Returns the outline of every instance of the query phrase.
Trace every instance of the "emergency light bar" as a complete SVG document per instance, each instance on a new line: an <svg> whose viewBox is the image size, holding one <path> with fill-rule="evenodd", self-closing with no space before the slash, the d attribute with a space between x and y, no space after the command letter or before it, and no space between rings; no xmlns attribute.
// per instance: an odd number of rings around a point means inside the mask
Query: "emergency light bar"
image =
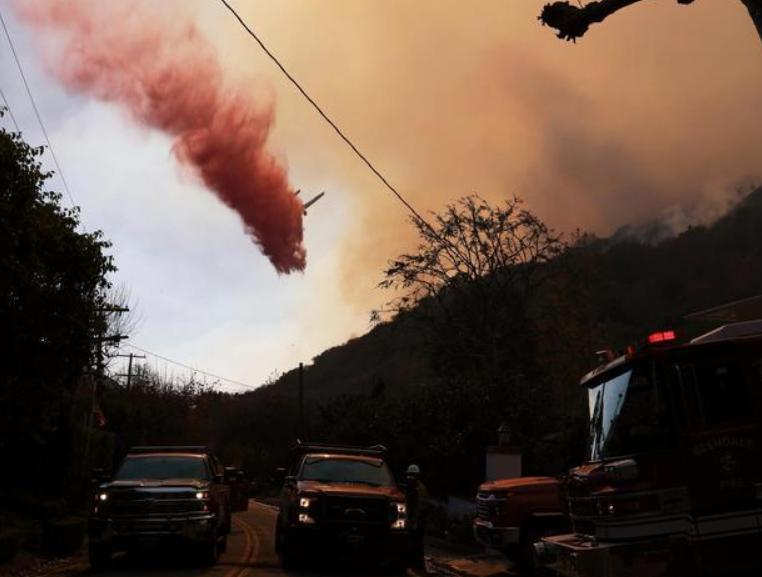
<svg viewBox="0 0 762 577"><path fill-rule="evenodd" d="M675 341L677 338L676 332L673 329L668 331L664 331L652 333L647 337L648 344L657 344L666 342Z"/></svg>

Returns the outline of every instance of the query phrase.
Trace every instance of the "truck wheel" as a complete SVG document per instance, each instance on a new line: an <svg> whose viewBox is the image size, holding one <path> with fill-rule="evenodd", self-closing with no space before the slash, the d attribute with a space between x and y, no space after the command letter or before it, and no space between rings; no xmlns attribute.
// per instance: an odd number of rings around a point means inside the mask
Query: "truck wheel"
<svg viewBox="0 0 762 577"><path fill-rule="evenodd" d="M280 524L278 520L276 520L274 535L274 547L276 554L280 555L282 548L282 543L283 539L282 532Z"/></svg>
<svg viewBox="0 0 762 577"><path fill-rule="evenodd" d="M94 572L99 572L105 570L110 566L112 553L111 549L109 546L99 543L90 543L88 547L88 555L90 566Z"/></svg>
<svg viewBox="0 0 762 577"><path fill-rule="evenodd" d="M301 567L301 560L298 555L293 549L289 547L280 553L280 559L282 568L287 571L293 570L297 569Z"/></svg>
<svg viewBox="0 0 762 577"><path fill-rule="evenodd" d="M276 551L280 559L283 569L290 570L298 568L300 560L298 552L294 544L287 537L288 534L286 530L277 529L276 532Z"/></svg>
<svg viewBox="0 0 762 577"><path fill-rule="evenodd" d="M200 553L201 557L201 561L204 566L214 566L218 561L220 550L220 544L216 537L204 543L203 544Z"/></svg>

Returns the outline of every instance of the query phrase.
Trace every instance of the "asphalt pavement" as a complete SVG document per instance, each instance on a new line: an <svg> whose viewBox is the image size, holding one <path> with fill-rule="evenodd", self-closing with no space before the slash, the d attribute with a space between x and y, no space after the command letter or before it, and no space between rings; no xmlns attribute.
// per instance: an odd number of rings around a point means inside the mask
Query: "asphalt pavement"
<svg viewBox="0 0 762 577"><path fill-rule="evenodd" d="M308 577L377 577L381 575L392 576L390 572L363 559L351 561L327 558L311 568L297 571L284 571L274 550L274 531L277 508L251 500L248 511L234 515L232 531L228 538L227 548L214 567L201 567L190 551L143 550L139 555L116 555L109 570L94 574L83 558L38 577L135 577L274 577L279 576ZM416 575L409 571L408 577Z"/></svg>

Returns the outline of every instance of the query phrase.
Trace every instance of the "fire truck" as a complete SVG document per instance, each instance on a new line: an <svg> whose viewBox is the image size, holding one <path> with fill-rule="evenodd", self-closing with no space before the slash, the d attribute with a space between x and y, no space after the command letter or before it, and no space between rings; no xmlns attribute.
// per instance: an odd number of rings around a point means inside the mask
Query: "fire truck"
<svg viewBox="0 0 762 577"><path fill-rule="evenodd" d="M588 392L590 420L587 462L569 472L562 486L572 524L572 533L544 538L534 546L537 563L566 577L625 577L709 575L756 572L762 569L762 320L728 324L692 340L682 340L674 330L654 333L639 347L631 347L618 358L610 357L600 366L583 377L581 384Z"/></svg>

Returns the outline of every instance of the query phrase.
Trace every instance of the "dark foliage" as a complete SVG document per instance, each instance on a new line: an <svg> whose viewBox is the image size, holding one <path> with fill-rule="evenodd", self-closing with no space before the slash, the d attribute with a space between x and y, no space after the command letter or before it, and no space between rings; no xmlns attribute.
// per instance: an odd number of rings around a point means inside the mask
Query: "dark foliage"
<svg viewBox="0 0 762 577"><path fill-rule="evenodd" d="M100 232L86 233L79 230L78 210L61 208L61 196L44 188L50 174L42 171L39 159L44 149L30 147L19 136L2 130L0 134L0 314L2 362L0 370L0 447L6 460L11 450L31 472L37 460L60 467L55 474L49 470L44 477L54 485L63 478L66 465L67 446L72 434L71 412L79 379L93 363L97 335L104 330L103 295L108 286L107 275L115 268L105 252L109 245ZM24 478L22 482L27 485L41 480Z"/></svg>

